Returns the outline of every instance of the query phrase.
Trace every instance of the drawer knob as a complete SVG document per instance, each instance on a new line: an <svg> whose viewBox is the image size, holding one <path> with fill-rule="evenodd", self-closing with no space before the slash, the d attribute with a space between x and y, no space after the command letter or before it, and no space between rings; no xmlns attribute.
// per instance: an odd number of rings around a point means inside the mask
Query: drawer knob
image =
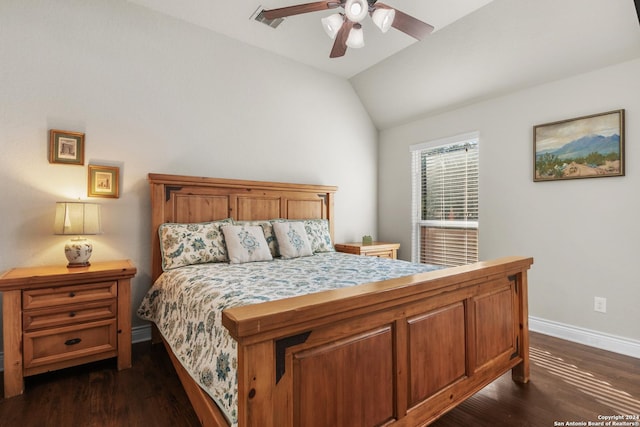
<svg viewBox="0 0 640 427"><path fill-rule="evenodd" d="M75 293L74 292L70 292L69 295L69 297L73 298L74 296L75 298Z"/></svg>
<svg viewBox="0 0 640 427"><path fill-rule="evenodd" d="M74 312L70 312L69 315L69 317L75 317L76 315L76 313Z"/></svg>
<svg viewBox="0 0 640 427"><path fill-rule="evenodd" d="M69 346L77 344L81 342L81 338L72 338L74 339L70 339L66 341L65 340L65 345Z"/></svg>

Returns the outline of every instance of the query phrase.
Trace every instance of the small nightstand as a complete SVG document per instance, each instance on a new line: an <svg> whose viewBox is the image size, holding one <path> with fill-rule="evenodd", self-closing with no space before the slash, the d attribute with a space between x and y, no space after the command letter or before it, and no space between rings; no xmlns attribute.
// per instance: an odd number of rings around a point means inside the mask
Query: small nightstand
<svg viewBox="0 0 640 427"><path fill-rule="evenodd" d="M335 247L336 251L360 255L381 257L395 259L397 258L397 251L401 245L397 243L375 242L375 241L370 244L354 243L336 244Z"/></svg>
<svg viewBox="0 0 640 427"><path fill-rule="evenodd" d="M8 271L0 276L0 290L3 294L4 382L4 398L22 394L24 389L24 377L117 356L117 366L119 370L131 367L131 296L130 283L137 270L129 260L108 262L96 262L87 267L71 268L60 266L17 268Z"/></svg>

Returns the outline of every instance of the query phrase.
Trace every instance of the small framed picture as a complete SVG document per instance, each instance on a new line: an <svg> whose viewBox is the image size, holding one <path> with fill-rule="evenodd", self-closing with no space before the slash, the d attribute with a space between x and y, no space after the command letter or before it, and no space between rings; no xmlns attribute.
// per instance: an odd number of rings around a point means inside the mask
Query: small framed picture
<svg viewBox="0 0 640 427"><path fill-rule="evenodd" d="M51 129L49 133L49 162L53 163L79 165L84 165L84 146L85 134L76 132Z"/></svg>
<svg viewBox="0 0 640 427"><path fill-rule="evenodd" d="M89 165L88 170L88 196L90 197L119 198L119 168L117 167L93 165Z"/></svg>

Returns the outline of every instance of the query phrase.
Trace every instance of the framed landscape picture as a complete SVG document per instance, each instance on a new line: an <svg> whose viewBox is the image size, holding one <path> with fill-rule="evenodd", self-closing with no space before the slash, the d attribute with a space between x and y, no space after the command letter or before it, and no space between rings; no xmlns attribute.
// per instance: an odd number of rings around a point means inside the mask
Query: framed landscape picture
<svg viewBox="0 0 640 427"><path fill-rule="evenodd" d="M533 130L534 150L534 181L550 181L571 179L619 176L624 176L624 109L545 124L534 126Z"/></svg>
<svg viewBox="0 0 640 427"><path fill-rule="evenodd" d="M76 132L51 129L49 133L49 162L54 163L78 165L84 165L84 144L85 134Z"/></svg>
<svg viewBox="0 0 640 427"><path fill-rule="evenodd" d="M88 170L88 197L119 198L119 167L89 165Z"/></svg>

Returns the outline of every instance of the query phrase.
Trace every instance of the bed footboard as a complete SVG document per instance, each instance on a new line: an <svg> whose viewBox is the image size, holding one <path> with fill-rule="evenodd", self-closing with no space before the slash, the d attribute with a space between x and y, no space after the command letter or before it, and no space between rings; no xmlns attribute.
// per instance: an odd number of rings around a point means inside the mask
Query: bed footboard
<svg viewBox="0 0 640 427"><path fill-rule="evenodd" d="M224 310L223 323L238 342L238 361L239 423L240 427L323 426L375 426L379 425L412 426L428 424L509 370L517 382L528 382L529 376L527 286L527 271L533 262L531 258L510 257L496 260L284 300Z"/></svg>

